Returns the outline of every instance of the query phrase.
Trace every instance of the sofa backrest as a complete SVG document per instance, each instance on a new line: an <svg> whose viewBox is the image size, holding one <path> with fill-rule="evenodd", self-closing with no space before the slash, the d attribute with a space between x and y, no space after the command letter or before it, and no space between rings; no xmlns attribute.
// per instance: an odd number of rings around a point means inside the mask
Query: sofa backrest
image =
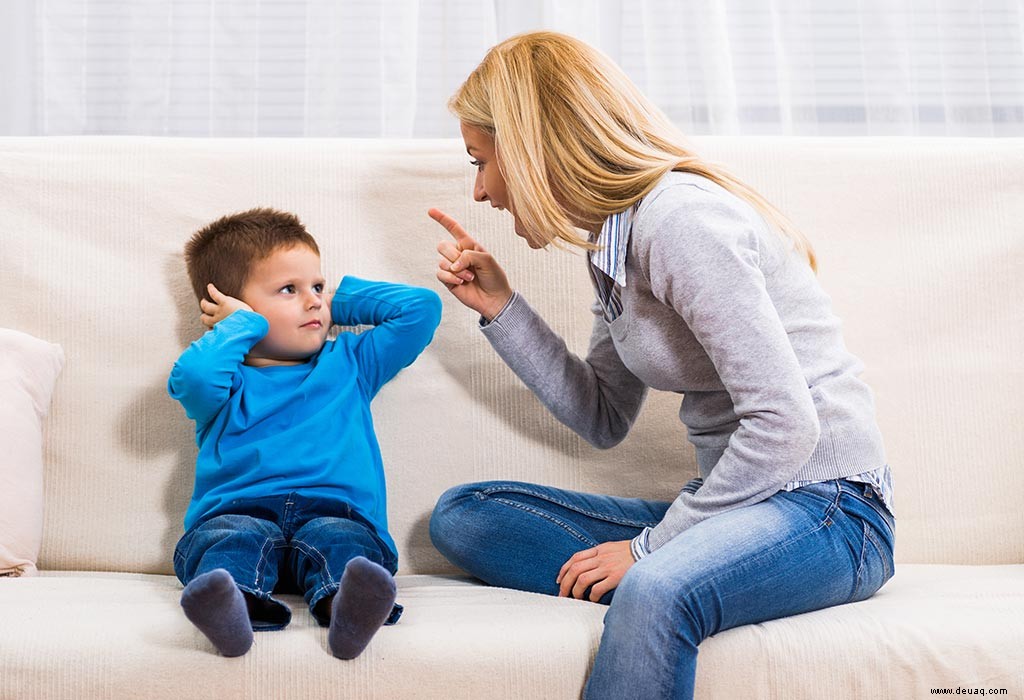
<svg viewBox="0 0 1024 700"><path fill-rule="evenodd" d="M404 574L452 571L430 544L426 524L437 495L455 483L496 478L535 481L576 489L670 500L695 472L694 457L676 415L680 396L654 393L627 441L610 451L594 450L553 419L500 361L475 326L478 320L435 281L436 243L447 235L425 215L431 205L447 210L497 255L514 283L576 352L586 352L592 294L581 256L556 250L531 251L512 233L510 218L470 199L474 173L460 141L245 140L76 137L0 140L0 324L62 344L67 358L46 426L45 534L40 568L168 572L193 482L193 427L165 391L166 375L180 351L202 332L181 257L182 245L196 228L228 212L266 205L296 211L321 244L325 272L332 283L347 273L432 287L444 298L444 316L433 345L379 394L372 408L388 474L390 519ZM695 138L698 153L727 166L778 205L812 239L820 259L820 279L843 321L848 348L865 362L895 480L900 562L1024 563L1024 414L1022 410L1024 327L1024 140Z"/></svg>

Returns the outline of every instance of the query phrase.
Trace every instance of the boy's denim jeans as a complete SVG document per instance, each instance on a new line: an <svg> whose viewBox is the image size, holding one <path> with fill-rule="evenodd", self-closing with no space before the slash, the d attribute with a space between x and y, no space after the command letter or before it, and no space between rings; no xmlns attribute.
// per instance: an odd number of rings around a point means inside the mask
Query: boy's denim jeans
<svg viewBox="0 0 1024 700"><path fill-rule="evenodd" d="M608 605L602 639L585 692L585 698L692 698L698 646L703 639L727 629L869 598L893 575L894 519L869 486L837 479L779 493L759 503L727 512L699 523L631 566L617 588L600 600ZM492 585L557 595L556 577L562 565L576 552L609 541L628 540L661 520L670 503L580 493L519 482L492 481L455 487L441 496L430 522L431 537L439 550L456 565ZM702 482L695 480L686 486L693 492Z"/></svg>
<svg viewBox="0 0 1024 700"><path fill-rule="evenodd" d="M292 493L287 495L244 500L232 504L227 511L198 522L180 539L174 553L174 567L177 577L185 585L198 576L218 568L227 569L241 590L255 598L249 612L254 630L271 630L284 628L291 619L291 609L271 596L275 592L301 592L319 625L328 625L329 617L317 607L322 600L335 594L347 562L359 555L382 566L393 574L397 571L397 557L376 534L373 527L347 504L341 501L306 497ZM395 624L402 611L402 606L396 605L386 624Z"/></svg>

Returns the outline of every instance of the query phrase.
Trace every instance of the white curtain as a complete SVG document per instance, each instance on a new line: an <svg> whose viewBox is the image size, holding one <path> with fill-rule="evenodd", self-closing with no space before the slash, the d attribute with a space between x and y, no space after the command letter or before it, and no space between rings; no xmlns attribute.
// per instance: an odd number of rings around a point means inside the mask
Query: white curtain
<svg viewBox="0 0 1024 700"><path fill-rule="evenodd" d="M151 135L425 137L457 135L457 126L446 110L446 100L492 44L521 31L545 28L571 33L606 51L669 116L691 134L1024 135L1024 0L412 0L5 0L0 6L0 134L146 134Z"/></svg>

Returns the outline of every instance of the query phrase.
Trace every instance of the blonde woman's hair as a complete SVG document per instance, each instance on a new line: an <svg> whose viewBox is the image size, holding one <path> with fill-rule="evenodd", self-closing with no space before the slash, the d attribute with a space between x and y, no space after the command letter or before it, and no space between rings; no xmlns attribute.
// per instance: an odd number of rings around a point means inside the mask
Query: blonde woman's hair
<svg viewBox="0 0 1024 700"><path fill-rule="evenodd" d="M701 175L748 201L805 256L813 269L818 269L811 244L784 215L759 194L720 167L706 162L685 146L686 138L607 56L574 37L552 32L534 32L517 35L494 46L449 101L449 108L462 123L485 132L494 139L498 162L517 216L535 239L589 249L598 247L578 235L574 224L587 229L598 228L610 214L624 211L644 197L667 172L675 170Z"/></svg>

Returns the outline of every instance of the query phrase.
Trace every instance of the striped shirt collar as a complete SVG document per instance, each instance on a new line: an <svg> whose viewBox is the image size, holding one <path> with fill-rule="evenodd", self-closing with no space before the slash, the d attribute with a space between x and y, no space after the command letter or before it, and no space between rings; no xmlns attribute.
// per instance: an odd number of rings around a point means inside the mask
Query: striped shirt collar
<svg viewBox="0 0 1024 700"><path fill-rule="evenodd" d="M603 272L619 286L624 287L626 283L626 274L625 261L628 244L633 224L640 202L638 202L626 210L610 215L605 221L599 234L591 241L604 247L590 252L590 260L592 264Z"/></svg>

